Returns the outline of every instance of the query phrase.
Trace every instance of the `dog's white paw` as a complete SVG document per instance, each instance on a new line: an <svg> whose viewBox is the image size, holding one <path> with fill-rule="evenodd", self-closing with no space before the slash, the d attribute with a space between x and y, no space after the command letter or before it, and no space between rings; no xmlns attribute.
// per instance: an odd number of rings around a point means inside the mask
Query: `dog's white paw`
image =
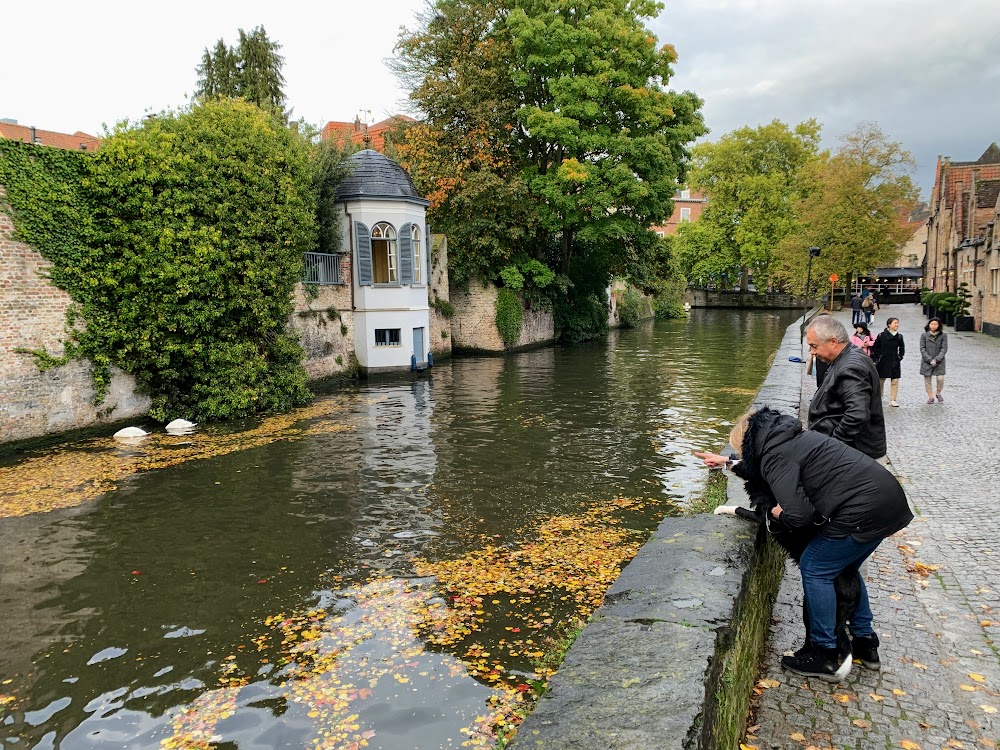
<svg viewBox="0 0 1000 750"><path fill-rule="evenodd" d="M736 509L740 506L732 505L723 505L715 508L714 513L716 515L736 515Z"/></svg>

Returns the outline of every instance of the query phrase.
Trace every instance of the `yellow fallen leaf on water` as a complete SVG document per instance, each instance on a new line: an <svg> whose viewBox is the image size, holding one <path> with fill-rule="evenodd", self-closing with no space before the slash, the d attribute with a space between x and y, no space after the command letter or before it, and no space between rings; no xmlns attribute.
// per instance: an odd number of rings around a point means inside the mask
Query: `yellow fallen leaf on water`
<svg viewBox="0 0 1000 750"><path fill-rule="evenodd" d="M904 750L921 750L921 746L917 743L907 739L905 739L900 741L900 747Z"/></svg>
<svg viewBox="0 0 1000 750"><path fill-rule="evenodd" d="M975 673L969 673L969 677L973 680L977 682L985 682L986 678L983 675Z"/></svg>

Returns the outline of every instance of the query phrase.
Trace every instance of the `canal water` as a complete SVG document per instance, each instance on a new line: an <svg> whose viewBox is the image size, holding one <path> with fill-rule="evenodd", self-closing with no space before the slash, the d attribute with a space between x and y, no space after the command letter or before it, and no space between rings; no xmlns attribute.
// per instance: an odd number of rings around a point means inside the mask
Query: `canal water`
<svg viewBox="0 0 1000 750"><path fill-rule="evenodd" d="M592 344L542 349L501 358L455 358L418 377L366 382L329 393L294 415L200 429L188 436L155 434L129 446L100 437L5 461L0 477L0 748L378 748L401 750L493 745L543 687L566 641L600 602L603 591L664 516L678 513L704 474L692 450L724 446L729 422L751 402L794 312L695 311L688 320L648 323Z"/></svg>

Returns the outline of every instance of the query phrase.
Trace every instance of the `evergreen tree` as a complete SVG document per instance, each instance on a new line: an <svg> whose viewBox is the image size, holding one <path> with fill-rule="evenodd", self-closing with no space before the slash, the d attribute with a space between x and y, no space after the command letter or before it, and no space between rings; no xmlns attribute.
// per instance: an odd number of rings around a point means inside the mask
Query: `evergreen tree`
<svg viewBox="0 0 1000 750"><path fill-rule="evenodd" d="M213 50L205 49L201 63L197 66L198 80L195 97L202 100L216 97L243 98L263 109L285 115L284 109L286 102L283 90L285 80L281 71L285 60L279 53L281 45L269 39L263 26L259 26L249 33L239 29L239 44L235 47L227 46L222 38L218 40Z"/></svg>

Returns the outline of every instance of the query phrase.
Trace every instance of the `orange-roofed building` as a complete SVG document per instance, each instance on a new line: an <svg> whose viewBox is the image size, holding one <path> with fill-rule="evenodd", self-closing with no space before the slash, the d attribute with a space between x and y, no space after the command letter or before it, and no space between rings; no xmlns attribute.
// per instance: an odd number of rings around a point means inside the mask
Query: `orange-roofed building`
<svg viewBox="0 0 1000 750"><path fill-rule="evenodd" d="M0 137L10 140L32 143L68 150L96 151L100 146L101 141L94 136L78 131L72 134L68 134L39 129L33 126L23 126L12 120L0 120Z"/></svg>
<svg viewBox="0 0 1000 750"><path fill-rule="evenodd" d="M403 115L394 115L373 125L368 125L356 117L353 122L330 121L324 126L321 136L323 140L336 140L344 144L351 143L382 152L385 148L385 132L404 124L415 122L413 118Z"/></svg>

